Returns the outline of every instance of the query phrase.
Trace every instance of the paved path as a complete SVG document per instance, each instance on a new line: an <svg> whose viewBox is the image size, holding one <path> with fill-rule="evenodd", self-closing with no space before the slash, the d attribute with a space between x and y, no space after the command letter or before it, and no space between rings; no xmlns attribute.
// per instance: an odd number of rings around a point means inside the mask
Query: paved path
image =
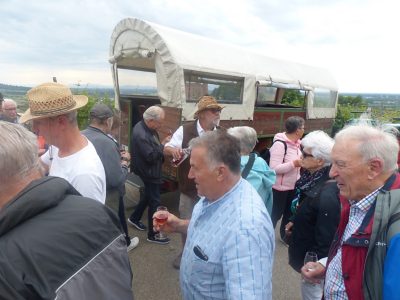
<svg viewBox="0 0 400 300"><path fill-rule="evenodd" d="M147 234L128 225L130 234L139 237L140 242L137 248L130 252L130 256L133 273L133 285L135 300L177 300L181 299L179 284L179 271L172 268L172 261L179 252L181 247L180 234L170 234L171 241L169 245L161 245L150 243L146 241ZM280 300L301 300L300 291L299 275L288 266L287 259L287 248L277 239L274 267L273 284L273 299ZM167 193L162 196L162 204L168 207L171 212L177 214L178 193ZM127 209L127 218L132 210L132 202L128 202ZM146 224L147 216L147 210L141 220Z"/></svg>

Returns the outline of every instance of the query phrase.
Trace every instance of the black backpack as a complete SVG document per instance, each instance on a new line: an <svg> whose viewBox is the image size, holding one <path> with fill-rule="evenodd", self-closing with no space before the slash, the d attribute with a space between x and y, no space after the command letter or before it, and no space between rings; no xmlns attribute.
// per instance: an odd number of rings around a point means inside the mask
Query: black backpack
<svg viewBox="0 0 400 300"><path fill-rule="evenodd" d="M260 157L261 157L266 161L269 166L270 162L270 148L266 148L260 153ZM284 150L283 162L285 157L287 153L287 143L285 141L277 139L278 140L273 141L272 145L271 146L276 142L280 142L283 143L285 151Z"/></svg>

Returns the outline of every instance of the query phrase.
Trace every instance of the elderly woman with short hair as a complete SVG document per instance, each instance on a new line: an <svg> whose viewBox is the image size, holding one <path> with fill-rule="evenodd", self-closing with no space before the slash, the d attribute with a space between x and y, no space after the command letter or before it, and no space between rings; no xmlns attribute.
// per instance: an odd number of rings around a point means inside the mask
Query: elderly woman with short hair
<svg viewBox="0 0 400 300"><path fill-rule="evenodd" d="M242 177L249 181L259 194L263 200L270 215L271 215L273 202L272 186L275 182L276 176L274 171L270 169L266 162L256 154L252 152L257 142L257 133L253 128L246 126L241 126L239 127L235 127L228 129L228 133L236 137L240 141L241 157L241 163ZM248 174L244 174L247 164L249 169ZM254 161L250 158L254 156Z"/></svg>
<svg viewBox="0 0 400 300"><path fill-rule="evenodd" d="M304 259L307 252L315 252L319 258L327 257L330 245L333 239L340 217L340 210L339 193L337 185L334 180L330 180L329 175L331 160L330 155L334 142L324 131L313 131L301 140L302 152L302 158L301 165L304 170L300 178L295 185L296 196L292 204L292 208L294 215L291 222L288 223L285 228L286 234L290 236L289 247L289 264L299 273L304 263ZM322 299L323 283L319 284L311 284L306 282L302 282L302 293L303 299Z"/></svg>

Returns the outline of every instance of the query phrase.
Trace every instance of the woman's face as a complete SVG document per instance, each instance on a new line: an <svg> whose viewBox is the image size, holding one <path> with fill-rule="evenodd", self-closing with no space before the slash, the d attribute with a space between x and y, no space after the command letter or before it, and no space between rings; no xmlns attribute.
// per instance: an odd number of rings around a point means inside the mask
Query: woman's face
<svg viewBox="0 0 400 300"><path fill-rule="evenodd" d="M324 162L322 159L318 158L316 158L312 155L311 150L310 148L304 148L302 151L302 167L306 169L311 172L314 172L320 169L324 166Z"/></svg>

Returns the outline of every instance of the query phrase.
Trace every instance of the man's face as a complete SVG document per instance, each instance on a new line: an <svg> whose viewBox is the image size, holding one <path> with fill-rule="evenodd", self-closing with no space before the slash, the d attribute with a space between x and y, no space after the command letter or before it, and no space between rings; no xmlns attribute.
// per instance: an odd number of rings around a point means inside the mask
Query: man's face
<svg viewBox="0 0 400 300"><path fill-rule="evenodd" d="M368 163L363 161L358 148L359 143L350 142L350 141L341 140L336 142L332 150L331 156L332 158L332 166L330 172L330 176L336 180L340 191L340 194L350 200L361 200L370 193L370 183L368 179L369 171L369 167Z"/></svg>
<svg viewBox="0 0 400 300"><path fill-rule="evenodd" d="M214 109L208 109L200 112L199 114L199 118L203 129L208 130L213 130L218 124L219 126L221 109L216 108Z"/></svg>
<svg viewBox="0 0 400 300"><path fill-rule="evenodd" d="M149 127L154 130L159 130L163 125L165 117L165 113L161 113L160 118L158 120L154 119L153 118L150 122L150 126Z"/></svg>
<svg viewBox="0 0 400 300"><path fill-rule="evenodd" d="M56 122L53 120L58 117L56 117L54 118L50 118L36 119L32 121L32 129L35 134L40 135L44 137L46 141L53 144L54 142L54 138L56 130L57 129L53 127L56 126Z"/></svg>
<svg viewBox="0 0 400 300"><path fill-rule="evenodd" d="M17 108L15 104L10 102L4 102L3 107L3 113L4 115L12 120L15 120L17 116Z"/></svg>
<svg viewBox="0 0 400 300"><path fill-rule="evenodd" d="M208 165L206 157L207 153L207 149L203 147L196 147L192 149L190 159L190 165L191 167L188 176L190 179L194 179L196 186L197 191L199 196L204 196L211 200L215 200L213 196L215 194L215 190L218 189L218 186L216 169L210 169Z"/></svg>

